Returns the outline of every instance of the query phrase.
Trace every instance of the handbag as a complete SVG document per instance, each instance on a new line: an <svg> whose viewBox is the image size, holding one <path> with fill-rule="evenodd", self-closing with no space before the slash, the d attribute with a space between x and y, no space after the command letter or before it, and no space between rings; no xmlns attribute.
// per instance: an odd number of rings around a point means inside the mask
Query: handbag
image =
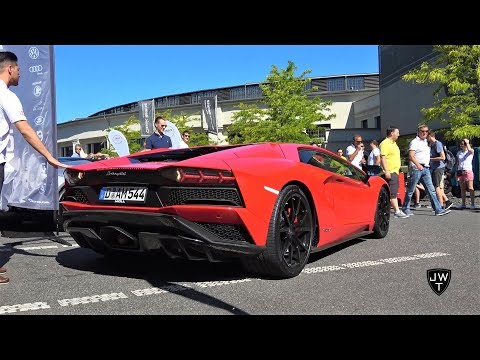
<svg viewBox="0 0 480 360"><path fill-rule="evenodd" d="M458 177L463 176L465 171L463 170L457 170L456 172L456 176Z"/></svg>

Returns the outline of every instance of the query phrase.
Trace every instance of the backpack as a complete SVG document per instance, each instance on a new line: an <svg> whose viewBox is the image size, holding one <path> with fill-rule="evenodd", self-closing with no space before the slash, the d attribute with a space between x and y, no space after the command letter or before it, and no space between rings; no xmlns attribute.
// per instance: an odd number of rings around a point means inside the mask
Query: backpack
<svg viewBox="0 0 480 360"><path fill-rule="evenodd" d="M451 171L455 165L456 163L456 159L452 152L445 147L447 146L444 146L445 158L445 167L447 171Z"/></svg>

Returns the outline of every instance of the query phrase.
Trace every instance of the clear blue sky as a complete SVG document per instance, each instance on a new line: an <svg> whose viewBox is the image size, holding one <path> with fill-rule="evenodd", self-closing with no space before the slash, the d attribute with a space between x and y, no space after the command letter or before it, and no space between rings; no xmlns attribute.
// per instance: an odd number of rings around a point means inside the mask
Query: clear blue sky
<svg viewBox="0 0 480 360"><path fill-rule="evenodd" d="M163 96L187 92L261 82L265 80L270 71L272 65L285 69L289 60L295 63L299 75L304 70L312 70L309 76L313 77L363 73L379 73L378 58L378 47L373 45L145 45L54 45L57 118L58 123L85 117L108 108L127 103Z"/></svg>

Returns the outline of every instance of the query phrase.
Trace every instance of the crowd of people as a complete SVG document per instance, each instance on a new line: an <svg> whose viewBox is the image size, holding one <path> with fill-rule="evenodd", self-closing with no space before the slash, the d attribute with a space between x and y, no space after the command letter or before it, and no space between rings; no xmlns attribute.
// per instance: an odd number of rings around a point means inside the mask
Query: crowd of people
<svg viewBox="0 0 480 360"><path fill-rule="evenodd" d="M417 128L416 137L410 141L408 149L409 171L408 175L409 179L404 199L401 199L401 209L398 201L399 175L401 164L400 150L397 144L400 133L398 128L392 126L387 129L386 137L380 144L375 140L369 141L370 153L366 155L362 137L358 134L354 135L351 143L346 149L346 158L341 148L337 149L337 154L359 168L365 165L380 165L384 172L384 177L389 184L391 193L391 205L394 211L394 218L407 218L413 215L412 209L420 209L420 191L426 192L436 216L442 216L448 214L453 204L445 193L446 147L436 137L435 131L429 129L427 125L423 124ZM461 139L460 148L456 155L457 171L455 175L460 187L462 202L459 209L467 209L466 196L468 190L471 203L468 208L478 210L480 206L475 204L473 161L474 151L468 139Z"/></svg>

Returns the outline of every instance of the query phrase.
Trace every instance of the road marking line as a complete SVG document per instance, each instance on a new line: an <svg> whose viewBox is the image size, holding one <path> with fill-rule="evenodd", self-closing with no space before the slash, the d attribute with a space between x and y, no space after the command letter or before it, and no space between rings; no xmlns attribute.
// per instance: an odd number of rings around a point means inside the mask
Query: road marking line
<svg viewBox="0 0 480 360"><path fill-rule="evenodd" d="M342 267L336 265L333 265L329 266L325 266L310 268L306 268L301 272L309 274L311 273L324 272L331 271L342 270L346 268Z"/></svg>
<svg viewBox="0 0 480 360"><path fill-rule="evenodd" d="M191 288L178 284L174 284L172 285L168 285L159 287L155 287L143 289L133 290L131 291L134 295L139 296L144 296L161 294L168 293L174 293L183 291L187 290L191 290Z"/></svg>
<svg viewBox="0 0 480 360"><path fill-rule="evenodd" d="M15 249L24 250L37 250L52 249L56 249L60 247L57 245L45 245L43 246L38 246L22 247L18 247ZM10 252L14 251L14 248L12 247L8 248L6 248L0 249L0 252ZM79 245L75 243L76 244L68 245L61 245L61 247L79 247Z"/></svg>
<svg viewBox="0 0 480 360"><path fill-rule="evenodd" d="M58 300L59 305L62 306L77 305L81 304L96 303L102 300L102 302L116 300L128 298L128 296L121 292L120 293L116 293L97 295L83 297L79 298L75 298Z"/></svg>
<svg viewBox="0 0 480 360"><path fill-rule="evenodd" d="M341 265L349 268L353 268L378 265L382 265L385 263L378 261L363 261L361 262L349 263L345 264L341 264Z"/></svg>
<svg viewBox="0 0 480 360"><path fill-rule="evenodd" d="M45 246L40 246L22 247L18 247L18 249L23 250L40 250L47 249L58 248L58 246L54 245L47 245Z"/></svg>
<svg viewBox="0 0 480 360"><path fill-rule="evenodd" d="M413 260L417 260L421 259L419 257L409 256L404 256L402 257L398 257L382 259L378 260L378 261L382 262L391 263L399 262Z"/></svg>
<svg viewBox="0 0 480 360"><path fill-rule="evenodd" d="M240 283L252 281L252 279L248 278L243 278L245 279L241 279L226 281L215 281L203 282L199 282L193 283L196 285L203 288L210 287L226 285Z"/></svg>
<svg viewBox="0 0 480 360"><path fill-rule="evenodd" d="M439 252L434 252L432 253L419 254L413 255L413 256L421 258L429 258L442 256L446 256L451 255L451 254Z"/></svg>
<svg viewBox="0 0 480 360"><path fill-rule="evenodd" d="M440 252L434 252L432 253L427 253L419 254L408 256L404 256L388 258L378 260L357 262L353 263L341 264L341 266L334 265L310 268L306 268L302 270L302 273L309 274L320 272L325 272L330 271L341 270L347 268L356 268L368 266L381 265L387 263L392 263L430 258L442 256L447 256L451 254Z"/></svg>
<svg viewBox="0 0 480 360"><path fill-rule="evenodd" d="M46 302L34 302L36 303L31 303L19 304L8 306L0 306L0 314L10 313L14 313L18 311L22 312L23 311L38 310L51 308L50 307Z"/></svg>

